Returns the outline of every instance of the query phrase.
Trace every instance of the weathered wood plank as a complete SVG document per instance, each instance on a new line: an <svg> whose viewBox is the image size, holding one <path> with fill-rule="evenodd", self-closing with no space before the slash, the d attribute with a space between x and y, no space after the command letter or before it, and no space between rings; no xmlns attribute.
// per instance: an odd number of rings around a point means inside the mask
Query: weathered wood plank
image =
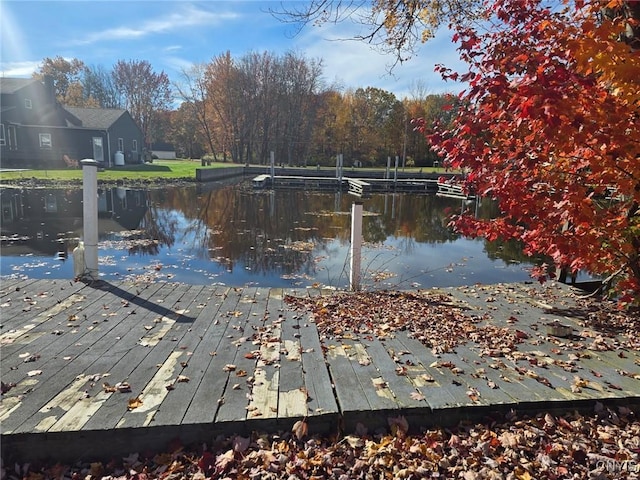
<svg viewBox="0 0 640 480"><path fill-rule="evenodd" d="M437 363L454 365L462 370L456 377L463 387L472 404L478 406L491 406L512 405L526 401L531 394L522 383L518 384L518 396L515 398L502 388L504 386L514 394L517 390L509 388L508 370L503 371L503 377L495 376L490 372L491 368L484 367L483 360L463 344L455 348L455 353L442 353ZM489 374L493 377L495 388L488 382Z"/></svg>
<svg viewBox="0 0 640 480"><path fill-rule="evenodd" d="M355 365L349 358L347 353L342 343L332 340L325 343L326 348L325 353L333 385L339 406L343 415L347 417L355 412L362 412L371 410L368 396L355 371Z"/></svg>
<svg viewBox="0 0 640 480"><path fill-rule="evenodd" d="M144 314L140 316L131 312L112 328L107 336L104 332L91 331L84 336L82 341L69 346L63 353L71 359L58 372L39 387L38 396L33 399L41 408L28 417L24 416L24 422L15 431L28 431L34 425L39 425L43 422L54 424L72 407L75 400L92 398L100 393L103 381L116 382L124 379L115 380L104 375L111 375L112 369L123 357L123 352L127 352L126 356L131 354L139 337L139 331L131 326L140 318L144 319ZM131 371L137 367L137 363L131 361L127 368ZM61 392L63 402L57 400L56 392ZM94 295L102 297L102 291L95 291ZM108 402L110 397L100 399ZM33 410L33 405L29 404L29 408ZM115 370L114 376L120 373ZM120 296L116 299L120 303ZM121 304L123 309L127 307Z"/></svg>
<svg viewBox="0 0 640 480"><path fill-rule="evenodd" d="M416 409L417 415L421 409L430 409L426 399L421 399L415 394L420 393L407 377L407 365L405 359L401 356L394 359L389 354L383 343L377 340L368 340L362 343L366 346L366 350L380 376L386 383L393 395L397 404L399 409Z"/></svg>
<svg viewBox="0 0 640 480"><path fill-rule="evenodd" d="M36 281L36 279L30 278L3 278L0 283L0 300L6 301L8 297L13 297L15 293L28 286Z"/></svg>
<svg viewBox="0 0 640 480"><path fill-rule="evenodd" d="M235 324L233 315L243 294L242 290L231 288L223 294L221 304L217 313L213 319L213 326L208 329L205 336L192 356L191 362L195 360L199 369L203 369L201 381L195 393L183 420L183 424L213 424L220 403L222 403L228 376L224 369L227 364L231 364L235 354L235 347L231 343L229 336L233 337L236 331L233 327Z"/></svg>
<svg viewBox="0 0 640 480"><path fill-rule="evenodd" d="M3 357L12 355L23 356L28 352L34 355L40 355L40 360L46 359L48 369L53 367L52 361L62 361L61 352L66 351L65 356L71 355L69 349L71 345L76 345L80 354L93 343L89 338L97 333L112 328L117 321L118 313L122 314L124 310L122 304L115 303L107 305L112 300L108 292L94 290L88 287L82 290L82 300L66 309L60 311L35 328L38 333L34 335L32 330L29 342L14 342L3 349ZM129 296L134 296L135 292L131 292Z"/></svg>
<svg viewBox="0 0 640 480"><path fill-rule="evenodd" d="M255 372L249 400L247 419L257 418L273 420L278 418L278 397L280 381L282 323L283 319L276 310L271 316L267 311L264 325L259 333L259 356L255 368Z"/></svg>
<svg viewBox="0 0 640 480"><path fill-rule="evenodd" d="M169 302L169 308L187 289L175 289L173 285L160 284L160 288L146 292L145 298L135 304L135 308L122 322L126 328L123 332L119 327L113 330L91 349L91 371L109 375L100 379L91 391L92 395L98 395L103 389L103 383L108 382L111 386L126 382L130 385L131 391L116 392L104 399L99 409L90 416L81 427L86 430L100 430L114 428L118 421L123 417L127 410L128 399L138 396L146 384L146 380L153 377L158 369L157 364L163 362L149 359L153 349L148 342L146 347L142 345L143 341L149 342L148 332L152 332L156 327L174 323L178 315L174 314L171 318L159 315L159 311L168 313L169 309L165 307L159 310L158 300ZM118 297L123 296L122 292L117 290Z"/></svg>
<svg viewBox="0 0 640 480"><path fill-rule="evenodd" d="M229 361L236 368L222 373L228 378L224 394L224 402L220 405L215 418L215 422L224 422L243 421L251 414L257 411L257 407L249 413L248 409L253 387L259 380L256 375L260 354L261 344L264 340L263 334L270 324L266 310L267 299L261 290L252 289L246 289L234 313L236 329L239 335L233 340L236 349Z"/></svg>
<svg viewBox="0 0 640 480"><path fill-rule="evenodd" d="M183 368L180 374L184 377L178 382L176 377L169 393L164 399L154 417L154 426L171 425L180 425L190 405L195 392L210 360L210 350L202 351L209 346L201 344L206 341L209 329L214 327L214 319L221 305L220 298L227 292L228 288L219 286L217 287L206 287L197 295L197 305L191 307L190 315L197 315L195 320L191 324L187 333L180 342L180 349L185 352L185 356ZM206 361L206 366L202 361Z"/></svg>
<svg viewBox="0 0 640 480"><path fill-rule="evenodd" d="M303 352L300 332L301 328L298 315L285 311L283 307L281 291L270 291L269 304L271 315L277 314L282 320L281 325L282 355L280 373L278 412L278 418L306 417L315 414L309 409L308 401L310 394L305 383L302 360Z"/></svg>
<svg viewBox="0 0 640 480"><path fill-rule="evenodd" d="M329 373L327 361L325 358L316 325L307 313L293 312L285 306L283 312L285 318L297 321L300 344L302 355L302 370L304 383L308 393L307 404L307 411L309 417L322 416L329 416L329 422L334 421L334 417L338 412L338 407ZM296 296L305 296L307 292L287 290L282 294Z"/></svg>
<svg viewBox="0 0 640 480"><path fill-rule="evenodd" d="M193 440L208 439L212 431L241 433L263 428L282 430L305 415L312 424L335 430L341 417L348 431L361 421L369 428L386 427L390 416L405 415L413 426L439 422L447 425L497 409L567 409L598 400L639 401L639 352L629 349L590 351L584 348L592 342L589 338L558 339L547 334L544 324L555 317L584 329L582 314L564 290L545 290L540 298L529 298L538 286L524 285L472 286L453 289L452 297L468 307L467 313L484 318L478 327L502 327L501 334L516 328L526 333L512 348L492 357L485 344L465 343L450 353L436 354L403 331L383 340L371 337L321 338L310 315L286 308L283 289L247 289L166 284L133 284L100 282L67 291L66 282L24 281L25 295L48 292L32 306L28 323L17 315L2 327L1 336L27 324L34 324L22 332L13 331L1 351L3 382L13 377L18 383L0 399L3 454L10 450L46 455L47 444L36 448L38 438L54 438L63 433L72 447L82 449L82 439L73 432L125 446L132 435L141 440L146 434L167 439L177 435ZM58 290L83 296L67 310L58 308ZM103 383L130 382L133 391L124 394L101 388ZM303 288L294 295L323 295L331 292ZM143 404L127 412L128 399L139 396ZM20 354L40 353L41 357L25 363ZM4 298L17 298L4 283ZM27 376L30 369L43 369L41 375ZM18 445L16 439L33 438L33 442ZM225 371L225 364L236 364L235 371ZM239 380L253 376L255 381L246 384ZM247 377L234 375L240 369L247 371ZM54 328L64 331L60 336L50 334ZM177 382L178 375L189 377L189 381ZM553 389L540 379L547 378ZM615 346L615 338L606 337Z"/></svg>
<svg viewBox="0 0 640 480"><path fill-rule="evenodd" d="M117 423L115 428L137 428L153 424L155 414L169 391L166 386L179 376L184 368L182 364L189 361L185 350L181 348L181 341L187 333L193 320L189 315L190 307L203 287L191 287L183 288L183 284L172 287L161 305L169 311L160 317L156 327L150 330L138 343L143 347L151 347L147 356L139 363L137 368L129 375L128 380L131 384L136 386L134 391L142 402L140 407L133 409L128 409Z"/></svg>
<svg viewBox="0 0 640 480"><path fill-rule="evenodd" d="M47 310L71 296L84 288L84 284L80 282L75 282L59 281L53 282L45 280L37 280L13 295L9 307L1 310L3 324L9 324L13 321L22 322L26 317L35 316L42 312Z"/></svg>
<svg viewBox="0 0 640 480"><path fill-rule="evenodd" d="M199 312L189 334L182 340L181 344L186 346L191 355L188 356L188 363L184 373L191 379L185 383L181 382L174 385L175 387L165 399L155 417L154 424L159 425L170 425L175 424L177 418L183 421L189 409L194 408L194 399L197 391L203 382L207 382L206 371L228 325L227 321L221 321L223 314L220 308L230 305L223 302L232 290L227 287L218 287L206 294L206 303ZM217 407L216 401L209 401L209 405L204 405L199 402L195 406L202 409L208 408L212 419ZM233 296L235 303L238 299Z"/></svg>
<svg viewBox="0 0 640 480"><path fill-rule="evenodd" d="M375 361L368 353L365 346L360 341L356 340L342 339L342 346L348 358L351 362L357 379L358 379L367 398L369 405L372 410L388 411L394 411L400 408L393 393L390 388L388 379L381 375L379 370Z"/></svg>
<svg viewBox="0 0 640 480"><path fill-rule="evenodd" d="M458 380L441 369L430 367L439 359L420 342L404 335L398 335L394 337L385 339L384 344L391 357L401 355L407 366L407 376L418 390L424 395L427 402L432 411L443 409L457 408L470 401L464 394L464 390L460 393L461 385L456 385L452 382Z"/></svg>

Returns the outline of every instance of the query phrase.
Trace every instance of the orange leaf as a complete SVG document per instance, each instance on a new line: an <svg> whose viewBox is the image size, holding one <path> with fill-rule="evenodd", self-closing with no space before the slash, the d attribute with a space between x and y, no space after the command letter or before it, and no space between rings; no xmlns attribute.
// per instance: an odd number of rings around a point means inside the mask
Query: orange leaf
<svg viewBox="0 0 640 480"><path fill-rule="evenodd" d="M128 404L128 410L130 411L142 406L143 402L140 398L139 396L134 398L129 399Z"/></svg>

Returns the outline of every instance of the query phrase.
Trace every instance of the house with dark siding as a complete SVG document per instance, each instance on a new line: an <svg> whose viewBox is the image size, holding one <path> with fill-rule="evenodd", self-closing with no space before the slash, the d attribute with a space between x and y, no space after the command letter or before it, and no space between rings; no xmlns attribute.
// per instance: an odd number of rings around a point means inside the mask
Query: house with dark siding
<svg viewBox="0 0 640 480"><path fill-rule="evenodd" d="M125 163L140 163L143 158L144 139L142 132L128 112L122 109L82 108L64 106L56 101L52 80L46 77L44 82L36 79L14 78L0 78L0 166L7 168L60 168L72 165L83 159L91 158L108 167L116 164L116 152L122 152Z"/></svg>

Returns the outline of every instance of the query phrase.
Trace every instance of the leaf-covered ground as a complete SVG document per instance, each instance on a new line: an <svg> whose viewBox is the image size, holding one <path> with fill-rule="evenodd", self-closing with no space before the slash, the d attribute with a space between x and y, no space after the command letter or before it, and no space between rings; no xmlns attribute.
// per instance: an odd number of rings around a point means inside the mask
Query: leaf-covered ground
<svg viewBox="0 0 640 480"><path fill-rule="evenodd" d="M164 453L143 452L132 453L126 457L68 465L56 463L3 465L2 480L93 479L232 479L394 479L451 478L468 480L485 479L632 479L640 477L640 420L627 407L608 408L598 403L593 413L556 416L547 413L531 418L517 418L515 414L483 424L463 425L453 429L430 429L417 434L407 434L409 426L403 417L388 418L389 429L385 433L369 434L362 426L357 435L320 437L308 432L305 421L297 422L292 431L279 435L255 434L249 438L239 436L218 438L212 444L189 448L176 444L169 446Z"/></svg>
<svg viewBox="0 0 640 480"><path fill-rule="evenodd" d="M419 340L437 354L454 350L457 345L472 341L482 346L487 356L502 356L506 352L513 352L527 334L518 328L518 318L514 315L508 318L505 325L499 325L493 322L490 305L511 287L507 284L491 286L496 297L490 295L484 298L487 308L481 315L473 315L467 307L457 302L448 293L430 292L397 292L377 291L355 294L343 292L321 297L287 297L287 303L294 308L311 312L320 334L325 337L340 337L346 334L372 335L378 338L384 338L398 331L408 331L411 336ZM640 349L640 310L619 310L615 302L576 295L575 301L565 310L580 323L576 325L584 329L575 340L585 348L600 350L610 350L622 348ZM532 293L532 297L542 299L550 292L536 289ZM559 309L547 308L550 313Z"/></svg>

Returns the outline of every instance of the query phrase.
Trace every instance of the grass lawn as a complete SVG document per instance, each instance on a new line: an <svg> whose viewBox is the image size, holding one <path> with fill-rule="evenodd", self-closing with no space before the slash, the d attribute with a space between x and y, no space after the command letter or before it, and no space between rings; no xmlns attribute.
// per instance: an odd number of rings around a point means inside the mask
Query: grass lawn
<svg viewBox="0 0 640 480"><path fill-rule="evenodd" d="M120 179L137 179L141 180L163 178L195 178L195 168L202 168L200 161L178 160L155 160L150 163L117 167L98 172L98 180L109 181L116 181ZM0 173L0 180L42 179L57 180L82 180L82 169L67 169L10 171ZM216 163L204 168L223 168L235 166L239 167L242 165L226 163Z"/></svg>
<svg viewBox="0 0 640 480"><path fill-rule="evenodd" d="M195 179L195 172L197 168L215 168L242 167L242 164L224 163L214 163L206 167L202 167L200 160L154 160L154 163L121 166L98 172L98 181L105 181L132 180L177 179L187 178ZM0 181L14 181L34 179L42 179L58 181L82 181L82 169L63 169L32 169L20 171L12 171L0 172ZM417 168L413 167L398 171L417 173L421 172L425 173L444 172L444 168ZM357 171L365 171L369 170L384 171L384 168L364 168ZM345 168L344 172L347 176L353 170L349 168ZM335 167L323 167L322 170L335 170ZM316 170L315 166L306 168Z"/></svg>

